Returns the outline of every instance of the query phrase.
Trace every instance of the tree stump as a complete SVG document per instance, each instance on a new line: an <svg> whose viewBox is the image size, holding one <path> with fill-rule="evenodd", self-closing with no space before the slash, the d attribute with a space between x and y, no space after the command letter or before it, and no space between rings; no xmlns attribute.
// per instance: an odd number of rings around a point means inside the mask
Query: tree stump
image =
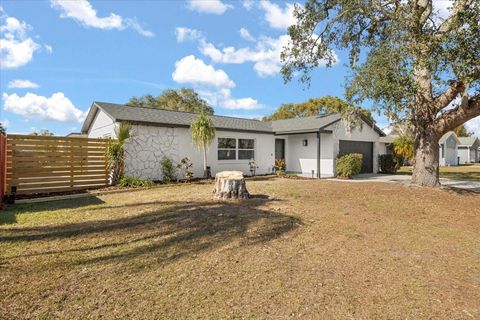
<svg viewBox="0 0 480 320"><path fill-rule="evenodd" d="M213 192L216 198L229 199L247 199L251 196L247 190L245 180L242 172L238 171L224 171L216 174L215 181L215 186Z"/></svg>

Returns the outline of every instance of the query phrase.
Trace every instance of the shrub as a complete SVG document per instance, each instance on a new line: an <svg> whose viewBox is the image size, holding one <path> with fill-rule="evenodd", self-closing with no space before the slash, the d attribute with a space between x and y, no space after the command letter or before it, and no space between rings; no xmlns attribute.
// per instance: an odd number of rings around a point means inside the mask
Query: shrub
<svg viewBox="0 0 480 320"><path fill-rule="evenodd" d="M352 154L347 154L339 156L336 161L337 175L341 177L350 178L360 173L362 165L363 155L356 153L350 153Z"/></svg>
<svg viewBox="0 0 480 320"><path fill-rule="evenodd" d="M193 165L187 156L186 158L181 159L179 163L176 166L176 168L181 170L183 172L185 179L187 179L189 181L191 180L193 176L193 172L191 171L190 170Z"/></svg>
<svg viewBox="0 0 480 320"><path fill-rule="evenodd" d="M274 164L276 174L279 175L283 175L285 174L286 164L284 159L275 159L275 166Z"/></svg>
<svg viewBox="0 0 480 320"><path fill-rule="evenodd" d="M153 186L153 182L149 180L139 179L133 177L125 176L119 179L118 185L119 185L123 187L131 187L135 188L140 187L149 187Z"/></svg>
<svg viewBox="0 0 480 320"><path fill-rule="evenodd" d="M163 182L167 183L176 180L176 171L174 167L173 163L171 159L167 157L165 157L160 161L163 179Z"/></svg>
<svg viewBox="0 0 480 320"><path fill-rule="evenodd" d="M379 155L379 163L380 171L383 173L396 173L397 171L400 167L401 161L396 157L392 154L382 154L384 155Z"/></svg>

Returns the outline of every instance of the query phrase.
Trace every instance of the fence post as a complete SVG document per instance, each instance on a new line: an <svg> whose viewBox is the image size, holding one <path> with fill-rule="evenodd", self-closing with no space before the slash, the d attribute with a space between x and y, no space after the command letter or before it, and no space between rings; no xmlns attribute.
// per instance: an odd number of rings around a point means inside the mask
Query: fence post
<svg viewBox="0 0 480 320"><path fill-rule="evenodd" d="M6 137L4 134L0 134L0 209L2 209L3 208L4 198L6 191L6 159L7 161L6 153L6 149L7 145L6 141Z"/></svg>

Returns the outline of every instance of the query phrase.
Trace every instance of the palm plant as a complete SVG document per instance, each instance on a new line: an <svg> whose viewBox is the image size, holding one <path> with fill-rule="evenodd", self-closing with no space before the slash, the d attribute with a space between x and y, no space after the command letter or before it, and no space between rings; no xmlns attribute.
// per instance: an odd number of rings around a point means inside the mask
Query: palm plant
<svg viewBox="0 0 480 320"><path fill-rule="evenodd" d="M125 140L131 136L130 132L131 128L130 124L126 122L121 122L115 130L117 139L109 141L107 147L106 152L107 156L108 166L111 176L111 184L113 185L117 184L120 179L123 175L124 167L124 161L125 155L124 146Z"/></svg>
<svg viewBox="0 0 480 320"><path fill-rule="evenodd" d="M400 135L393 143L393 150L396 156L401 157L404 166L409 161L413 159L414 153L414 144L413 139L406 135Z"/></svg>
<svg viewBox="0 0 480 320"><path fill-rule="evenodd" d="M214 139L215 135L215 128L213 123L211 119L206 115L204 111L203 110L191 124L191 129L192 139L194 143L199 149L203 151L204 169L204 177L208 177L207 166L207 153L208 147Z"/></svg>

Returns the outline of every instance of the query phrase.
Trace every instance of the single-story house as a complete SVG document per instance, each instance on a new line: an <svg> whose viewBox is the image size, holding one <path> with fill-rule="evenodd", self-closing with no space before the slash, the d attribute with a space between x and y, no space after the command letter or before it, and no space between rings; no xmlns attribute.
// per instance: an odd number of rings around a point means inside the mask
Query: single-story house
<svg viewBox="0 0 480 320"><path fill-rule="evenodd" d="M459 164L458 157L458 145L461 143L457 136L453 131L449 131L440 138L439 143L439 162L440 166L456 166Z"/></svg>
<svg viewBox="0 0 480 320"><path fill-rule="evenodd" d="M267 174L273 171L275 159L285 159L286 171L317 177L331 177L335 175L335 160L339 154L359 152L364 155L362 172L378 172L378 155L385 153L385 144L379 141L385 134L367 118L362 118L362 125L349 131L338 113L317 116L268 122L223 116L210 116L216 128L216 136L208 151L207 158L212 174L226 170L237 170L250 174L250 162L254 158L257 174ZM120 122L126 121L132 125L132 136L126 142L125 174L139 178L158 180L162 178L160 162L163 157L170 157L175 163L187 156L193 164L194 175L198 177L203 175L203 159L201 151L194 147L189 129L191 123L197 115L193 113L130 106L99 102L93 102L82 127L82 134L86 134L90 137L108 137L115 138L115 129Z"/></svg>
<svg viewBox="0 0 480 320"><path fill-rule="evenodd" d="M480 140L476 137L472 136L470 137L458 137L460 143L458 146L458 155L460 164L473 163L479 162L479 154Z"/></svg>

